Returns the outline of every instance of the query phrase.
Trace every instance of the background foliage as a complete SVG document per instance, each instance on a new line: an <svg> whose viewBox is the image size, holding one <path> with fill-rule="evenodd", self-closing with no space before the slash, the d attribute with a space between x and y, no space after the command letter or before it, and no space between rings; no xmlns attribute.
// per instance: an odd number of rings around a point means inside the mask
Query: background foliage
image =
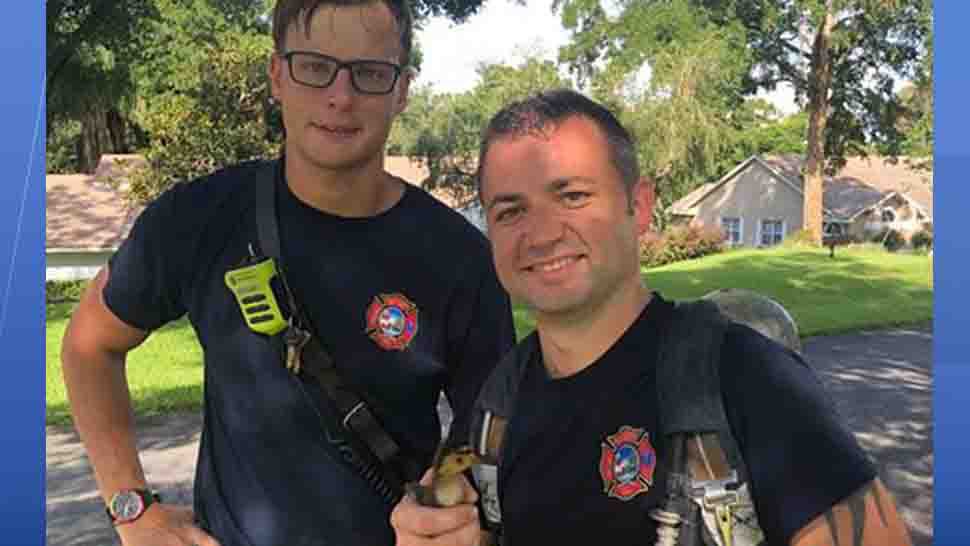
<svg viewBox="0 0 970 546"><path fill-rule="evenodd" d="M658 225L665 226L664 207L753 154L806 153L809 186L824 169L834 169L850 154L899 155L920 168L932 169L933 132L932 7L929 0L627 0L605 4L597 0L558 0L552 5L571 37L554 61L527 54L520 60L479 66L477 84L462 93L438 93L432 87L414 88L409 107L392 130L388 152L408 156L430 168L427 188L445 190L461 203L473 197L472 177L481 128L501 105L540 89L565 86L582 90L612 107L636 135L642 170L659 181ZM238 161L276 154L283 136L279 112L269 101L265 69L271 49L268 17L274 0L51 0L47 2L48 167L51 172L91 172L102 153L142 153L149 159L151 168L132 179L132 198L147 201L170 185ZM419 26L431 15L444 15L459 23L482 8L483 0L418 0L414 5ZM757 94L791 84L802 111L785 117ZM422 56L419 42L412 60L419 66Z"/></svg>

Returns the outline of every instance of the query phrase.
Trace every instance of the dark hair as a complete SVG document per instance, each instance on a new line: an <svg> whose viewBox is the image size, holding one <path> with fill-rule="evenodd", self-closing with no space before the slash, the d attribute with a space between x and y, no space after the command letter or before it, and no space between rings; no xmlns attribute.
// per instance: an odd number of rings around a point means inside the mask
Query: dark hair
<svg viewBox="0 0 970 546"><path fill-rule="evenodd" d="M583 117L594 123L602 132L608 143L611 162L621 177L628 200L632 200L632 190L640 178L635 141L631 135L608 109L578 92L568 89L557 89L542 92L508 105L492 117L482 136L478 161L477 181L479 197L482 189L482 173L487 152L494 141L509 136L543 135L552 126L557 126L568 118Z"/></svg>
<svg viewBox="0 0 970 546"><path fill-rule="evenodd" d="M353 6L364 6L378 3L382 3L388 7L395 20L399 32L401 49L400 62L402 66L408 66L412 49L413 33L413 18L408 0L278 0L273 10L272 23L272 33L276 52L283 52L286 32L291 25L300 22L307 30L314 14L320 6L334 6L338 7Z"/></svg>

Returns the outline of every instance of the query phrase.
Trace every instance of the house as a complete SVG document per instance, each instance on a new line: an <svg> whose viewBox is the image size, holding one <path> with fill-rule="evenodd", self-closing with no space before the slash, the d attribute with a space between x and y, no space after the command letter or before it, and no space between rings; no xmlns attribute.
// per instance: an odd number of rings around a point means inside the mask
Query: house
<svg viewBox="0 0 970 546"><path fill-rule="evenodd" d="M132 169L144 164L144 159L134 155L104 155L94 174L46 175L46 280L76 280L93 278L110 257L127 235L135 218L140 210L127 204L124 193L124 175Z"/></svg>
<svg viewBox="0 0 970 546"><path fill-rule="evenodd" d="M788 235L803 228L803 180L801 174L805 161L799 155L762 157L754 155L738 165L720 179L700 186L667 208L674 223L721 228L730 244L748 246L767 246L779 243ZM847 163L836 175L823 178L823 227L826 234L848 236L857 240L865 240L887 228L897 230L907 239L921 230L932 229L933 207L931 175L908 167L903 159L893 164L879 157L862 158L848 158Z"/></svg>

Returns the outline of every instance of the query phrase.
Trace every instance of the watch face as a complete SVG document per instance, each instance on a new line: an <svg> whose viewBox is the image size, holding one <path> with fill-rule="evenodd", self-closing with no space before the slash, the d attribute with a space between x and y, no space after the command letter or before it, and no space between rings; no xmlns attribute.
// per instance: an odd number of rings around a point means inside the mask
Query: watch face
<svg viewBox="0 0 970 546"><path fill-rule="evenodd" d="M111 512L118 521L127 521L139 516L143 509L144 502L140 495L133 491L124 491L115 495L111 503Z"/></svg>

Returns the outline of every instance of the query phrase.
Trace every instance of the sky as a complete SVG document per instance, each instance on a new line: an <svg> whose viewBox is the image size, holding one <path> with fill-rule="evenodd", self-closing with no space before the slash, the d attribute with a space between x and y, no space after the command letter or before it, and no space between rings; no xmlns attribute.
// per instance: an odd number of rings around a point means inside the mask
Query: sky
<svg viewBox="0 0 970 546"><path fill-rule="evenodd" d="M444 18L433 18L417 34L424 56L421 72L416 82L420 85L431 84L436 92L461 92L472 88L477 82L476 67L483 62L515 64L528 52L535 51L543 58L554 60L559 47L568 42L568 34L551 10L551 0L528 1L525 6L506 0L487 0L479 13L458 26ZM789 87L764 96L785 113L794 112L793 93Z"/></svg>

